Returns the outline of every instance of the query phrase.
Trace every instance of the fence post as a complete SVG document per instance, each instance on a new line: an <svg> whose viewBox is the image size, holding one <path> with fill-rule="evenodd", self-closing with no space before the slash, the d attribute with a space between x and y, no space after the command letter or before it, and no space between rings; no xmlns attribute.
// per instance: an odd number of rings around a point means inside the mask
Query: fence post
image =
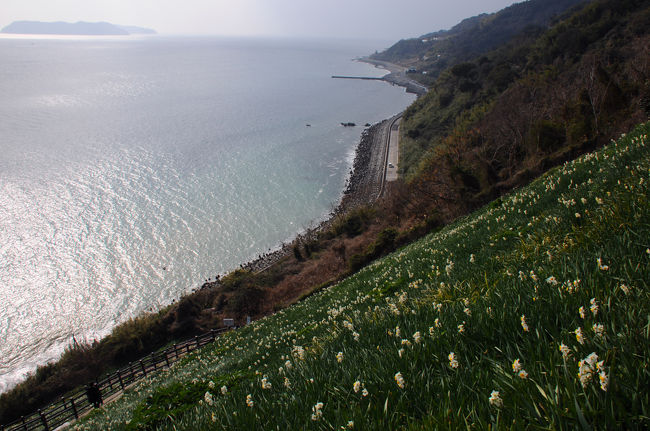
<svg viewBox="0 0 650 431"><path fill-rule="evenodd" d="M74 397L70 399L71 405L75 419L78 419L79 417L77 409L75 404L75 400Z"/></svg>
<svg viewBox="0 0 650 431"><path fill-rule="evenodd" d="M40 409L38 409L38 413L44 426L45 430L45 431L49 431L49 429L46 417L45 416Z"/></svg>
<svg viewBox="0 0 650 431"><path fill-rule="evenodd" d="M178 360L178 356L177 345L175 342L173 346L174 347L175 359Z"/></svg>
<svg viewBox="0 0 650 431"><path fill-rule="evenodd" d="M126 389L125 388L122 378L121 374L121 370L118 369L117 374L120 385L122 390Z"/></svg>
<svg viewBox="0 0 650 431"><path fill-rule="evenodd" d="M21 420L23 425L24 430L28 430L27 426L25 422L25 417L23 416L21 416Z"/></svg>
<svg viewBox="0 0 650 431"><path fill-rule="evenodd" d="M199 338L198 336L195 336L196 348L198 349L200 347L200 343Z"/></svg>
<svg viewBox="0 0 650 431"><path fill-rule="evenodd" d="M131 376L131 381L134 382L135 380L135 371L132 362L130 362L129 365L129 369Z"/></svg>
<svg viewBox="0 0 650 431"><path fill-rule="evenodd" d="M142 360L140 360L139 363L144 376L146 376L147 375L145 367Z"/></svg>
<svg viewBox="0 0 650 431"><path fill-rule="evenodd" d="M216 334L214 329L211 329L210 332L212 340L213 343L216 339Z"/></svg>
<svg viewBox="0 0 650 431"><path fill-rule="evenodd" d="M170 369L170 364L168 356L168 349L165 349L164 351L165 361L168 369L169 367Z"/></svg>

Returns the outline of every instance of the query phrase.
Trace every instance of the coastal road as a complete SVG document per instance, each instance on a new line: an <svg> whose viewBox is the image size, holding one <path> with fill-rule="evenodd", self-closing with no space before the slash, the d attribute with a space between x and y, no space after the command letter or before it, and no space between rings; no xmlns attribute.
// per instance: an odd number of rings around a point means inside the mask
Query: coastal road
<svg viewBox="0 0 650 431"><path fill-rule="evenodd" d="M397 181L398 176L399 146L399 128L401 117L399 117L390 125L390 129L388 141L388 152L386 169L385 180L387 182Z"/></svg>
<svg viewBox="0 0 650 431"><path fill-rule="evenodd" d="M348 209L361 205L371 204L382 196L387 183L396 181L398 177L399 141L399 126L403 112L393 117L374 125L365 131L355 157L354 169L345 193L342 206ZM385 70L389 73L382 78L372 77L350 76L333 75L332 78L365 79L381 80L404 87L407 91L420 96L427 93L427 88L409 77L406 67L387 62L372 59L365 57L356 59Z"/></svg>
<svg viewBox="0 0 650 431"><path fill-rule="evenodd" d="M377 143L381 150L377 152L382 154L381 174L379 178L379 191L376 198L382 197L385 187L388 182L396 181L398 178L399 139L399 126L402 115L401 113L385 121L380 124L381 129L376 139L381 141Z"/></svg>

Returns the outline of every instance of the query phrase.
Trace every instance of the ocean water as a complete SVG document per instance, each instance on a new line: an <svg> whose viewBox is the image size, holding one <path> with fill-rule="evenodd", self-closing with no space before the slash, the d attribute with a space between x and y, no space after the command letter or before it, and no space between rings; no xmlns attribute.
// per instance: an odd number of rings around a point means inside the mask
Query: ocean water
<svg viewBox="0 0 650 431"><path fill-rule="evenodd" d="M339 122L374 123L397 113L413 101L413 96L383 82L330 79L332 74L382 76L382 71L352 60L382 47L370 43L239 40L199 38L0 38L0 66L0 392L6 390L39 365L58 357L73 339L90 341L109 333L116 324L145 311L163 306L218 274L228 271L276 246L327 215L341 197L362 128L343 128Z"/></svg>

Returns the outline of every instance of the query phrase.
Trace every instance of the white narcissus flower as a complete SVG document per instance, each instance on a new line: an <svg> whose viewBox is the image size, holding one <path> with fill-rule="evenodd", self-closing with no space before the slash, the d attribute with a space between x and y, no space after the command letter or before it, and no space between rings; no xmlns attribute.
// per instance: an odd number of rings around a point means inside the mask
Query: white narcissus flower
<svg viewBox="0 0 650 431"><path fill-rule="evenodd" d="M317 402L312 409L313 412L311 418L313 421L317 421L321 419L323 415L322 410L324 406L325 405L321 402Z"/></svg>
<svg viewBox="0 0 650 431"><path fill-rule="evenodd" d="M404 389L405 387L405 381L401 373L402 372L399 372L395 374L394 378L397 384L400 389Z"/></svg>
<svg viewBox="0 0 650 431"><path fill-rule="evenodd" d="M489 400L490 405L494 406L498 408L502 407L503 406L503 402L498 391L493 390L490 395Z"/></svg>
<svg viewBox="0 0 650 431"><path fill-rule="evenodd" d="M599 375L600 386L603 391L607 391L608 379L608 378L607 374L603 371L601 371Z"/></svg>
<svg viewBox="0 0 650 431"><path fill-rule="evenodd" d="M450 353L448 356L449 362L449 366L455 369L458 368L459 365L454 352L450 352Z"/></svg>
<svg viewBox="0 0 650 431"><path fill-rule="evenodd" d="M563 359L567 359L570 354L571 350L570 348L563 343L561 343L559 347L559 349L563 356Z"/></svg>
<svg viewBox="0 0 650 431"><path fill-rule="evenodd" d="M595 318L596 314L597 315L599 308L595 298L592 298L590 301L590 310Z"/></svg>
<svg viewBox="0 0 650 431"><path fill-rule="evenodd" d="M593 324L592 328L595 334L599 337L603 337L604 335L604 326L601 324Z"/></svg>

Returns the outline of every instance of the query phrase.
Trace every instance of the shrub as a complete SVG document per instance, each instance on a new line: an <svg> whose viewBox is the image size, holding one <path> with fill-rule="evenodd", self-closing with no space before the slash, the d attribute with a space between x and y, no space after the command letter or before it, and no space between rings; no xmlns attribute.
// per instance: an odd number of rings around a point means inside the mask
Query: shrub
<svg viewBox="0 0 650 431"><path fill-rule="evenodd" d="M366 230L374 214L372 210L366 207L362 207L351 212L341 220L334 224L332 229L335 235L338 236L345 234L349 237L354 237L360 234Z"/></svg>
<svg viewBox="0 0 650 431"><path fill-rule="evenodd" d="M563 125L552 122L552 121L543 120L538 122L531 128L529 141L534 149L538 151L542 151L548 153L552 152L563 146L566 141L565 129Z"/></svg>
<svg viewBox="0 0 650 431"><path fill-rule="evenodd" d="M376 240L367 247L364 253L356 254L351 256L348 262L349 269L353 272L357 271L373 260L394 250L395 245L395 241L398 236L398 231L393 228L386 228L380 232Z"/></svg>
<svg viewBox="0 0 650 431"><path fill-rule="evenodd" d="M265 296L265 292L261 289L256 287L243 287L234 292L233 296L230 298L227 309L232 312L241 315L247 314L249 315L258 313L262 302Z"/></svg>
<svg viewBox="0 0 650 431"><path fill-rule="evenodd" d="M300 246L298 242L296 242L293 246L293 252L294 256L297 261L302 262L304 259L300 251Z"/></svg>

